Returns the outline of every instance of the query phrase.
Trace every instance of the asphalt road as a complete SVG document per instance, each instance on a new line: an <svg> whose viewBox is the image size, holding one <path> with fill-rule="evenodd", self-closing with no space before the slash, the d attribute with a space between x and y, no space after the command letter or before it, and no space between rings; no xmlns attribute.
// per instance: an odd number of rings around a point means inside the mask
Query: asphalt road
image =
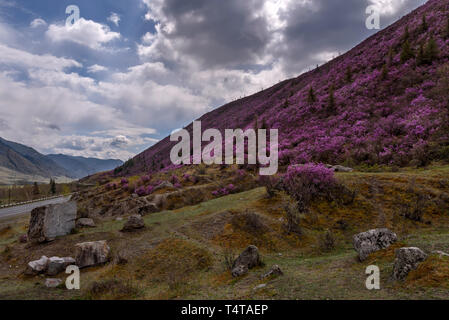
<svg viewBox="0 0 449 320"><path fill-rule="evenodd" d="M44 206L50 204L54 204L67 202L70 198L70 196L68 197L63 197L32 203L23 205L0 209L0 218L10 217L14 216L31 212L33 209L39 207Z"/></svg>

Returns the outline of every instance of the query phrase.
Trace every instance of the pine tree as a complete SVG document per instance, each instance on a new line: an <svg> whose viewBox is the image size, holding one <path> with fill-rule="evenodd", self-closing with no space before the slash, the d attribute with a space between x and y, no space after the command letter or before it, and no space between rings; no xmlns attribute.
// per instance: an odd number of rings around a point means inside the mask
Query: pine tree
<svg viewBox="0 0 449 320"><path fill-rule="evenodd" d="M432 64L432 62L438 58L439 54L439 49L437 44L433 37L431 37L428 42L424 50L424 63L431 64Z"/></svg>
<svg viewBox="0 0 449 320"><path fill-rule="evenodd" d="M393 47L390 47L387 60L387 67L390 67L393 63L393 56L394 54Z"/></svg>
<svg viewBox="0 0 449 320"><path fill-rule="evenodd" d="M350 66L348 66L346 70L345 77L346 82L348 83L352 82L352 70Z"/></svg>
<svg viewBox="0 0 449 320"><path fill-rule="evenodd" d="M388 65L386 64L384 64L382 68L381 76L381 80L386 80L388 77L389 70L388 69Z"/></svg>
<svg viewBox="0 0 449 320"><path fill-rule="evenodd" d="M416 62L418 66L419 66L425 63L424 58L424 46L421 44L417 55Z"/></svg>
<svg viewBox="0 0 449 320"><path fill-rule="evenodd" d="M50 180L50 191L52 194L56 194L56 185L55 180L51 179Z"/></svg>
<svg viewBox="0 0 449 320"><path fill-rule="evenodd" d="M447 20L445 31L445 37L446 39L449 38L449 17L448 15Z"/></svg>
<svg viewBox="0 0 449 320"><path fill-rule="evenodd" d="M402 37L402 41L404 41L404 42L409 40L410 37L408 25L407 25L405 29L404 33Z"/></svg>
<svg viewBox="0 0 449 320"><path fill-rule="evenodd" d="M34 182L33 189L33 195L39 195L40 193L40 192L37 182Z"/></svg>
<svg viewBox="0 0 449 320"><path fill-rule="evenodd" d="M285 109L287 109L289 107L289 103L288 99L285 99L284 103L282 107Z"/></svg>
<svg viewBox="0 0 449 320"><path fill-rule="evenodd" d="M336 106L334 94L334 86L332 85L329 90L328 107L329 112L334 113L335 109L336 111Z"/></svg>
<svg viewBox="0 0 449 320"><path fill-rule="evenodd" d="M403 43L402 47L401 58L401 62L403 63L414 57L414 54L409 41L407 40Z"/></svg>
<svg viewBox="0 0 449 320"><path fill-rule="evenodd" d="M313 87L310 87L308 94L308 103L311 104L316 102L316 98Z"/></svg>
<svg viewBox="0 0 449 320"><path fill-rule="evenodd" d="M424 14L422 17L421 31L423 32L427 31L428 27L426 19L426 17Z"/></svg>

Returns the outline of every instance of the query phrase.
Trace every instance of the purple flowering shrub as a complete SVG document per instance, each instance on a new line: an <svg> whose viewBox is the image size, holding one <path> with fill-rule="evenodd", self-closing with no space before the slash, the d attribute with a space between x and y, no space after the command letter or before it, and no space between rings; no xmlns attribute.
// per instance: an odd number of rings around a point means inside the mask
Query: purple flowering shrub
<svg viewBox="0 0 449 320"><path fill-rule="evenodd" d="M129 184L129 183L128 179L124 178L122 178L121 181L121 185L124 186L128 184Z"/></svg>
<svg viewBox="0 0 449 320"><path fill-rule="evenodd" d="M323 164L307 164L302 166L291 166L288 168L283 180L283 188L298 204L299 210L304 211L313 200L322 197L328 197L336 186L337 182L334 176L334 171L325 167Z"/></svg>
<svg viewBox="0 0 449 320"><path fill-rule="evenodd" d="M221 188L212 192L212 195L215 196L223 196L231 194L235 192L236 191L236 187L232 184L229 184L228 186Z"/></svg>

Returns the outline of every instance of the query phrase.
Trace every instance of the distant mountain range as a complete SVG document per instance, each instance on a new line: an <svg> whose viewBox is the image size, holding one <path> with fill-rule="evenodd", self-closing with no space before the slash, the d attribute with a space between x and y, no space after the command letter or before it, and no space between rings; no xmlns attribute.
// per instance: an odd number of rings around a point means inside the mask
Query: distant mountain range
<svg viewBox="0 0 449 320"><path fill-rule="evenodd" d="M122 165L123 161L115 159L108 159L106 160L94 158L89 158L73 156L69 156L61 154L51 154L46 156L52 160L70 173L72 177L80 178L99 172L108 171Z"/></svg>
<svg viewBox="0 0 449 320"><path fill-rule="evenodd" d="M44 155L32 148L27 146L0 138L0 171L5 174L0 176L0 183L43 181L50 178L63 178L78 179L97 172L111 170L123 164L122 160L104 160L92 158L77 157L64 155Z"/></svg>

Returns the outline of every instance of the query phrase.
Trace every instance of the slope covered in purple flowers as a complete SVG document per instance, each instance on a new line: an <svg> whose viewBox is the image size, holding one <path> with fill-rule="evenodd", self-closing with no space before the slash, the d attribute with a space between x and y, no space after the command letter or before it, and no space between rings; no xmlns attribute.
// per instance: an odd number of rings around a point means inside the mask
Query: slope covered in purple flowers
<svg viewBox="0 0 449 320"><path fill-rule="evenodd" d="M413 165L424 165L433 160L449 159L449 0L431 0L430 1L392 25L366 40L345 54L318 68L293 79L285 81L251 96L228 104L201 117L203 129L211 128L226 129L254 127L256 120L261 127L279 129L280 164L290 164L316 162L353 165L362 164L372 165L381 164L402 166ZM171 164L169 156L172 143L166 138L128 162L121 171L127 174L156 171ZM191 124L187 129L192 130Z"/></svg>

